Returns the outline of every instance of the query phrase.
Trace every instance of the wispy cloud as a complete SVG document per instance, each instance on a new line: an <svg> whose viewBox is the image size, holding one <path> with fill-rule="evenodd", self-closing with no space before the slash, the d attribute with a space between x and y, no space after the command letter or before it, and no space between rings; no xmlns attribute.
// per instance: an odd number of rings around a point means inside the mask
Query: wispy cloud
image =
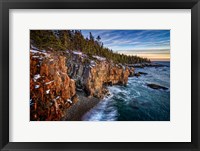
<svg viewBox="0 0 200 151"><path fill-rule="evenodd" d="M88 37L90 31L92 33L95 38L99 35L101 37L101 41L103 42L105 46L113 50L114 51L122 52L127 54L131 54L137 51L137 53L150 54L150 53L163 54L161 53L169 54L170 44L170 30L82 30L83 36ZM164 52L163 50L168 50Z"/></svg>

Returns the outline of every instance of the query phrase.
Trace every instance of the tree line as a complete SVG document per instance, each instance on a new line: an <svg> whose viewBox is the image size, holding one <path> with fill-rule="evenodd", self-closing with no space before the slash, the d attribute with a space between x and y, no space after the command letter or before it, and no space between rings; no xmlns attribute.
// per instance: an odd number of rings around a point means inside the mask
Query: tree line
<svg viewBox="0 0 200 151"><path fill-rule="evenodd" d="M31 44L33 44L40 49L45 49L54 51L58 51L73 50L80 51L86 54L90 57L93 55L96 55L107 58L107 60L111 60L116 63L129 64L141 63L146 62L150 62L150 60L149 59L136 56L132 56L123 54L121 54L114 52L110 49L104 46L100 36L94 37L90 31L89 36L89 38L86 38L82 35L81 30L31 30L30 32L30 36Z"/></svg>

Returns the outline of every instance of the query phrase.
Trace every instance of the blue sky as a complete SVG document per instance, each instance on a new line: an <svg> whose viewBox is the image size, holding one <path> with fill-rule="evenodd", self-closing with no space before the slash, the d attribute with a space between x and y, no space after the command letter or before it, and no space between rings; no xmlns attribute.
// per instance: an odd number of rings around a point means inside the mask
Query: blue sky
<svg viewBox="0 0 200 151"><path fill-rule="evenodd" d="M118 53L123 53L129 55L136 55L144 57L147 57L153 60L167 60L169 59L170 47L170 30L81 30L84 37L89 37L89 32L91 32L95 38L99 35L100 35L102 41L105 47L107 47Z"/></svg>

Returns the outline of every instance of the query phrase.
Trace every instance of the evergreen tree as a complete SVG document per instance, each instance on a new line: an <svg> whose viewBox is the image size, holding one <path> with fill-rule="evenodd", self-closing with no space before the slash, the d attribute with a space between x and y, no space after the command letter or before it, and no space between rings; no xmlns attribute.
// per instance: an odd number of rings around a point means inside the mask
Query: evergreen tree
<svg viewBox="0 0 200 151"><path fill-rule="evenodd" d="M40 49L47 49L52 48L50 50L54 51L71 50L76 50L81 51L91 57L95 55L101 56L107 58L108 61L112 61L116 63L128 64L132 64L146 62L150 62L150 60L146 58L142 58L137 56L130 56L114 52L110 49L106 48L101 41L101 37L99 36L96 37L96 40L94 40L94 37L90 31L89 35L89 39L84 37L81 32L80 30L31 30L30 33L31 44L32 44L39 48Z"/></svg>
<svg viewBox="0 0 200 151"><path fill-rule="evenodd" d="M94 37L90 31L89 36L91 41L94 41Z"/></svg>

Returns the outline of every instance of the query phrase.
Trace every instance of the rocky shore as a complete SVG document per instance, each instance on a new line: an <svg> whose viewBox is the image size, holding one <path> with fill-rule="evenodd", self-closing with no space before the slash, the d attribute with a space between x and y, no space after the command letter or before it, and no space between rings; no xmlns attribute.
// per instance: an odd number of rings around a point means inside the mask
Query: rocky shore
<svg viewBox="0 0 200 151"><path fill-rule="evenodd" d="M65 52L52 52L44 50L39 50L34 48L30 50L30 116L30 120L48 120L46 121L55 120L80 120L82 115L96 105L103 97L109 93L106 87L108 85L126 85L128 81L128 77L131 75L134 75L134 68L129 68L120 64L115 64L105 58L97 56L88 56L80 52L66 50Z"/></svg>
<svg viewBox="0 0 200 151"><path fill-rule="evenodd" d="M78 100L78 102L74 104L69 108L66 111L65 116L60 120L65 121L81 121L82 116L95 106L101 101L101 99L94 97L87 97L81 92L77 92Z"/></svg>
<svg viewBox="0 0 200 151"><path fill-rule="evenodd" d="M39 50L36 48L30 50L30 121L40 120L45 121L57 120L76 121L80 121L82 116L91 109L95 106L101 101L104 96L109 95L109 90L108 92L107 86L118 85L126 86L128 81L128 77L137 77L148 75L144 72L137 72L136 74L134 67L120 64L115 64L105 58L98 56L87 56L81 52L75 51L60 51L55 52L43 50ZM159 90L160 89L167 90L167 88L153 83L147 85L148 87ZM143 67L157 67L160 65L153 65L147 64Z"/></svg>
<svg viewBox="0 0 200 151"><path fill-rule="evenodd" d="M138 68L151 67L164 67L164 65L155 63L150 62L152 63L143 63L131 64L127 64L128 67Z"/></svg>

